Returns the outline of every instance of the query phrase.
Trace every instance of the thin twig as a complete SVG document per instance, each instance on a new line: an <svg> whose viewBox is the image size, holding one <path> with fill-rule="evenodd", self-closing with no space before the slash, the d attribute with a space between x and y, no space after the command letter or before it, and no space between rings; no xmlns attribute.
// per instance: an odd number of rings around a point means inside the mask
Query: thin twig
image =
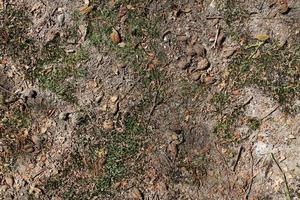
<svg viewBox="0 0 300 200"><path fill-rule="evenodd" d="M284 178L285 186L285 190L286 198L289 200L293 199L291 197L291 196L287 180L286 176L279 164L278 162L275 158L274 154L272 153L271 152L271 156L274 161L282 174Z"/></svg>
<svg viewBox="0 0 300 200"><path fill-rule="evenodd" d="M260 120L264 120L275 112L280 106L281 105L278 105L273 109Z"/></svg>
<svg viewBox="0 0 300 200"><path fill-rule="evenodd" d="M205 18L208 20L215 19L223 19L223 17L219 16L209 16Z"/></svg>
<svg viewBox="0 0 300 200"><path fill-rule="evenodd" d="M212 48L215 48L217 43L218 38L220 33L220 29L218 25L217 26L217 31L215 37L214 44L213 42Z"/></svg>
<svg viewBox="0 0 300 200"><path fill-rule="evenodd" d="M12 94L12 92L6 89L0 85L0 89L2 89L2 90L11 94Z"/></svg>
<svg viewBox="0 0 300 200"><path fill-rule="evenodd" d="M249 199L252 187L255 176L254 175L254 168L253 170L254 166L254 161L252 151L250 147L251 162L251 180L249 185L248 190L245 196L245 200L248 200Z"/></svg>
<svg viewBox="0 0 300 200"><path fill-rule="evenodd" d="M239 161L241 157L242 153L244 149L244 148L242 145L239 150L239 152L236 160L233 168L233 171L235 171Z"/></svg>

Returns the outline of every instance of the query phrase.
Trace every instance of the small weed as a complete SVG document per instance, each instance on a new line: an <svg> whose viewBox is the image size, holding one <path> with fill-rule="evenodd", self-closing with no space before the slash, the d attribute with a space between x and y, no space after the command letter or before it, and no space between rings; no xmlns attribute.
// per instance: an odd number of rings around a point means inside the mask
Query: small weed
<svg viewBox="0 0 300 200"><path fill-rule="evenodd" d="M31 62L31 56L36 53L36 49L31 38L27 34L31 22L25 11L21 9L15 8L13 4L8 4L5 10L1 10L0 13L1 18L0 21L0 33L1 37L0 44L0 49L3 54L9 56L14 59L22 62L28 64Z"/></svg>
<svg viewBox="0 0 300 200"><path fill-rule="evenodd" d="M228 106L230 103L229 95L223 92L221 92L216 94L215 94L212 99L212 105L214 105L216 109L217 114L218 113L222 113L222 112L226 106Z"/></svg>
<svg viewBox="0 0 300 200"><path fill-rule="evenodd" d="M2 120L2 123L6 129L12 129L16 131L16 132L21 129L24 128L29 128L31 125L31 120L28 114L28 113L23 112L16 108L15 107L12 111L11 115L10 115Z"/></svg>
<svg viewBox="0 0 300 200"><path fill-rule="evenodd" d="M260 127L261 123L261 121L259 119L255 118L252 118L248 119L248 121L249 126L252 130L256 130Z"/></svg>
<svg viewBox="0 0 300 200"><path fill-rule="evenodd" d="M97 193L104 194L109 193L111 189L111 185L117 181L125 177L130 173L130 169L126 166L126 162L132 158L138 151L140 146L138 136L142 134L143 129L138 123L135 118L129 116L125 122L126 131L122 134L118 133L112 133L109 139L110 141L108 145L108 152L105 167L105 174L101 178L96 181L96 191L94 191L95 195Z"/></svg>

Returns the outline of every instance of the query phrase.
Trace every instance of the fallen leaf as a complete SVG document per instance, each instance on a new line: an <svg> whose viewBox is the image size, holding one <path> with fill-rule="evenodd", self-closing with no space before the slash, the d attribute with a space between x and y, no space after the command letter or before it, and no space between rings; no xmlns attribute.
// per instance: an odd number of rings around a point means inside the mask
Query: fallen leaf
<svg viewBox="0 0 300 200"><path fill-rule="evenodd" d="M255 40L256 39L260 41L264 42L270 39L270 36L265 34L258 34L255 36Z"/></svg>
<svg viewBox="0 0 300 200"><path fill-rule="evenodd" d="M142 200L143 199L142 194L138 188L134 187L131 191L131 197L135 200Z"/></svg>
<svg viewBox="0 0 300 200"><path fill-rule="evenodd" d="M79 12L84 15L85 14L86 15L90 13L93 9L93 6L85 6L81 8L80 7Z"/></svg>
<svg viewBox="0 0 300 200"><path fill-rule="evenodd" d="M115 29L113 27L112 32L110 35L111 41L116 44L120 43L121 42L121 38L119 32Z"/></svg>
<svg viewBox="0 0 300 200"><path fill-rule="evenodd" d="M279 5L278 9L281 14L283 14L287 13L287 12L289 9L288 4L288 0L279 0L278 3L278 7Z"/></svg>

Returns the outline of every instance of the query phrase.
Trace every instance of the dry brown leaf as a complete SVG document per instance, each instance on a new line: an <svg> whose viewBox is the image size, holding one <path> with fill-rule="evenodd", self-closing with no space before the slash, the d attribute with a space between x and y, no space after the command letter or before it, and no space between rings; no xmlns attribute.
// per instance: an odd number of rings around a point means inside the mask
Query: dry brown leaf
<svg viewBox="0 0 300 200"><path fill-rule="evenodd" d="M115 29L113 27L112 32L110 35L111 41L116 44L120 43L121 42L121 38L119 32Z"/></svg>
<svg viewBox="0 0 300 200"><path fill-rule="evenodd" d="M93 6L85 6L81 8L80 7L79 11L81 14L85 14L86 15L90 13L93 9Z"/></svg>
<svg viewBox="0 0 300 200"><path fill-rule="evenodd" d="M142 200L143 199L142 194L138 188L134 187L131 191L131 197L135 200Z"/></svg>
<svg viewBox="0 0 300 200"><path fill-rule="evenodd" d="M270 36L266 34L258 34L255 36L255 40L256 39L263 42L268 41L266 40L270 39Z"/></svg>
<svg viewBox="0 0 300 200"><path fill-rule="evenodd" d="M279 11L281 14L285 14L289 9L288 4L288 0L278 0L278 4L279 8L278 6Z"/></svg>

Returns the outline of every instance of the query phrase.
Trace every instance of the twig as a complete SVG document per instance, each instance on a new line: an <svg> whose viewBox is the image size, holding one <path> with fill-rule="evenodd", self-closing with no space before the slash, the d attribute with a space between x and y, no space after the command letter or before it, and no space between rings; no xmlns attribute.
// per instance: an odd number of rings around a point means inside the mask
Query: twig
<svg viewBox="0 0 300 200"><path fill-rule="evenodd" d="M280 106L281 105L278 105L273 109L260 120L263 120L265 119L274 113Z"/></svg>
<svg viewBox="0 0 300 200"><path fill-rule="evenodd" d="M284 178L285 186L285 190L286 198L289 200L293 199L291 197L291 195L289 189L289 188L286 176L279 164L277 160L276 161L275 157L273 153L271 153L271 156L274 161L282 174Z"/></svg>
<svg viewBox="0 0 300 200"><path fill-rule="evenodd" d="M12 92L6 89L0 85L0 89L2 89L2 90L11 94L12 94Z"/></svg>
<svg viewBox="0 0 300 200"><path fill-rule="evenodd" d="M242 145L239 150L239 152L236 160L234 165L233 170L235 173L236 168L241 157L242 151L243 153L244 148Z"/></svg>
<svg viewBox="0 0 300 200"><path fill-rule="evenodd" d="M254 161L252 151L250 147L251 162L251 177L252 177L249 185L248 190L245 196L245 200L248 200L249 199L252 187L255 176L254 175L254 169L253 171L254 165Z"/></svg>
<svg viewBox="0 0 300 200"><path fill-rule="evenodd" d="M217 31L215 37L214 44L213 42L212 48L215 48L217 43L218 38L220 33L220 29L218 25L217 26Z"/></svg>
<svg viewBox="0 0 300 200"><path fill-rule="evenodd" d="M209 16L205 18L208 20L215 19L223 19L223 17L219 16Z"/></svg>

